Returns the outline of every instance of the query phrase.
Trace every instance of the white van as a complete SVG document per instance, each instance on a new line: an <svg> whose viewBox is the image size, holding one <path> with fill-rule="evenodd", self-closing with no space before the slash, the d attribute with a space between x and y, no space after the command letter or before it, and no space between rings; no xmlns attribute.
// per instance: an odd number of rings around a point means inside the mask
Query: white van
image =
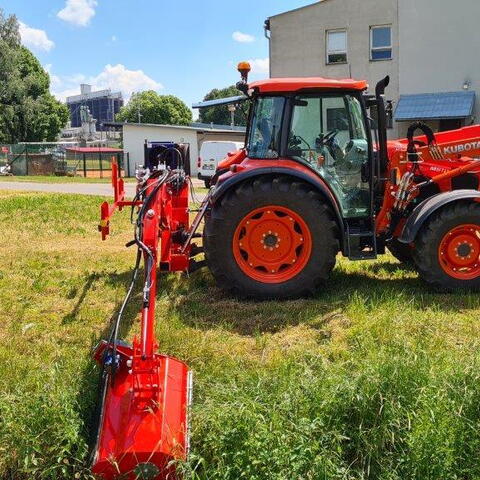
<svg viewBox="0 0 480 480"><path fill-rule="evenodd" d="M204 180L206 188L209 188L211 179L215 173L218 163L226 157L228 153L237 151L245 147L243 142L227 141L204 141L201 146L198 162L198 166L199 170L198 174L198 178Z"/></svg>

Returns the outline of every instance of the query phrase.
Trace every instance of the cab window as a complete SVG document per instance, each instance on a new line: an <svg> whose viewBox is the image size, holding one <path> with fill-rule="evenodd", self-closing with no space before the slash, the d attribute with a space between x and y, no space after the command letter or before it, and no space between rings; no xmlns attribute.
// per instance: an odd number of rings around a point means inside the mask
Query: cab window
<svg viewBox="0 0 480 480"><path fill-rule="evenodd" d="M368 161L368 142L361 103L356 97L349 95L306 95L295 97L292 117L288 140L287 152L288 156L300 159L306 162L322 176L335 193L345 217L359 217L368 215L370 202L369 185L362 181L362 165Z"/></svg>
<svg viewBox="0 0 480 480"><path fill-rule="evenodd" d="M248 153L250 158L278 158L280 146L281 126L285 101L285 97L275 97L260 97L255 104L247 147Z"/></svg>

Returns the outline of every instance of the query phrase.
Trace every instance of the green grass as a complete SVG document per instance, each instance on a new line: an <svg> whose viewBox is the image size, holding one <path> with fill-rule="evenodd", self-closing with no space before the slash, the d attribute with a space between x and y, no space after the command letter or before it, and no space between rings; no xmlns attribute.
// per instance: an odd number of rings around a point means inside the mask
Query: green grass
<svg viewBox="0 0 480 480"><path fill-rule="evenodd" d="M45 175L41 176L35 176L0 176L0 182L23 182L46 183L110 183L112 179L108 178L86 178L79 176L72 177L64 176ZM125 182L134 182L137 180L134 178L124 178Z"/></svg>
<svg viewBox="0 0 480 480"><path fill-rule="evenodd" d="M207 480L302 480L306 479L343 480L478 480L480 476L480 296L471 294L439 294L425 286L414 271L402 267L390 255L373 262L352 263L340 260L330 282L312 299L257 303L232 299L217 289L208 271L199 271L188 278L172 275L163 278L158 298L157 334L163 351L185 360L194 371L194 404L192 422L192 453L189 463L183 466L188 478ZM113 218L112 237L102 244L96 231L99 197L0 192L0 218L2 225L0 260L0 476L4 480L90 478L85 465L89 424L95 399L98 372L90 357L91 346L107 331L111 315L117 310L125 292L135 252L123 247L131 235L126 212ZM130 339L137 329L136 315L140 297L138 293L126 316L125 336Z"/></svg>

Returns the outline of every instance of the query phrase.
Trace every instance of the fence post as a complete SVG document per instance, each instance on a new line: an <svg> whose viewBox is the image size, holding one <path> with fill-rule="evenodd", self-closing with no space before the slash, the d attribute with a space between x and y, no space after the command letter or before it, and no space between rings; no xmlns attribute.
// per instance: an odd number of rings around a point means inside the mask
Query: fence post
<svg viewBox="0 0 480 480"><path fill-rule="evenodd" d="M103 154L99 153L99 157L100 173L100 178L103 178L103 174L102 161L102 155Z"/></svg>
<svg viewBox="0 0 480 480"><path fill-rule="evenodd" d="M84 178L88 177L87 176L86 159L86 155L87 154L83 153L83 164Z"/></svg>
<svg viewBox="0 0 480 480"><path fill-rule="evenodd" d="M26 172L27 177L29 174L29 164L28 151L28 147L26 143L25 146L25 151L24 149L25 154Z"/></svg>

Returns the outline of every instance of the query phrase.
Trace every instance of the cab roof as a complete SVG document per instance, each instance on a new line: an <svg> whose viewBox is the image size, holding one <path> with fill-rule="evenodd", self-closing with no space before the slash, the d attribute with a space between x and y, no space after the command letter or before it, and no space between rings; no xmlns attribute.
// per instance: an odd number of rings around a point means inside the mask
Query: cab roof
<svg viewBox="0 0 480 480"><path fill-rule="evenodd" d="M275 78L262 80L250 83L248 87L254 89L261 93L293 92L308 89L334 89L357 90L362 91L368 88L368 84L365 80L343 79L337 79L318 77L296 77L292 78Z"/></svg>

